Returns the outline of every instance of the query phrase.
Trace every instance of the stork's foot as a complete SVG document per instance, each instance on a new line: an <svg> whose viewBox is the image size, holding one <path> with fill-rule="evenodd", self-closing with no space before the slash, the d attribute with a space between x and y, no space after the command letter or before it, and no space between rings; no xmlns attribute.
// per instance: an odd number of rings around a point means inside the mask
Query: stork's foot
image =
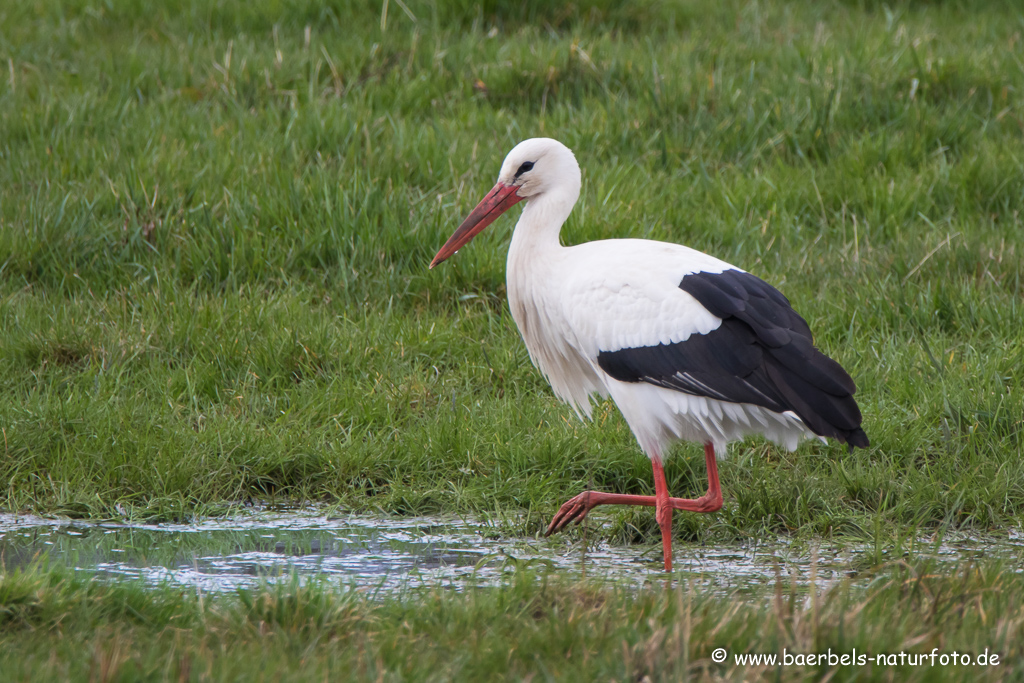
<svg viewBox="0 0 1024 683"><path fill-rule="evenodd" d="M593 495L597 492L589 491L584 491L563 504L550 523L545 532L545 537L560 531L573 522L578 522L584 519L589 511L598 504L592 501Z"/></svg>
<svg viewBox="0 0 1024 683"><path fill-rule="evenodd" d="M549 536L562 530L573 522L578 522L585 518L591 509L600 505L615 504L658 507L657 497L653 496L646 496L619 494L612 494L595 491L584 491L563 504L550 523L544 535ZM664 528L670 524L672 510L706 513L715 512L721 509L723 503L722 492L714 485L705 495L695 499L686 499L665 497L657 515L658 525Z"/></svg>
<svg viewBox="0 0 1024 683"><path fill-rule="evenodd" d="M628 505L655 506L655 497L626 494L605 493L591 490L579 494L562 505L547 528L545 537L560 531L573 522L578 522L585 518L591 509L600 505L617 504Z"/></svg>

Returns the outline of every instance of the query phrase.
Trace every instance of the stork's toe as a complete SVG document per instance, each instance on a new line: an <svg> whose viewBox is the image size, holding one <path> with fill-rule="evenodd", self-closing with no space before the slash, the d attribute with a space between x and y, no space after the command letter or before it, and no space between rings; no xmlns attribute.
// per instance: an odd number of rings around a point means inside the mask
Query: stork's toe
<svg viewBox="0 0 1024 683"><path fill-rule="evenodd" d="M545 533L545 537L562 530L572 522L578 522L585 518L592 506L589 503L589 492L584 492L574 497L562 505L550 523Z"/></svg>

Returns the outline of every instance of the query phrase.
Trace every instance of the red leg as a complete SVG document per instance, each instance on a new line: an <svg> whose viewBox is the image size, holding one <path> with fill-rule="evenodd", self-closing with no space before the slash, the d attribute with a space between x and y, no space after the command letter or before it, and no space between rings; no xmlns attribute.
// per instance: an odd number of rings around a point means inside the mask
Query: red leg
<svg viewBox="0 0 1024 683"><path fill-rule="evenodd" d="M665 552L667 571L671 566L671 511L675 509L696 512L715 512L721 508L723 500L713 445L707 442L704 447L708 478L708 489L706 494L696 499L669 498L663 469L660 462L653 460L655 486L656 496L648 496L604 493L595 491L585 491L563 504L547 528L545 536L560 531L573 521L577 522L585 518L591 509L600 505L615 504L649 506L659 508L655 515L661 527ZM667 514L660 510L667 509Z"/></svg>
<svg viewBox="0 0 1024 683"><path fill-rule="evenodd" d="M710 442L704 445L707 472L708 476L708 491L698 499L683 499L669 498L674 509L696 512L714 512L721 509L723 500L717 469L717 464L713 446Z"/></svg>
<svg viewBox="0 0 1024 683"><path fill-rule="evenodd" d="M654 459L652 463L654 475L656 510L656 519L661 530L663 545L664 568L666 572L670 572L672 567L672 536L671 527L673 507L669 503L670 498L664 471L661 461Z"/></svg>

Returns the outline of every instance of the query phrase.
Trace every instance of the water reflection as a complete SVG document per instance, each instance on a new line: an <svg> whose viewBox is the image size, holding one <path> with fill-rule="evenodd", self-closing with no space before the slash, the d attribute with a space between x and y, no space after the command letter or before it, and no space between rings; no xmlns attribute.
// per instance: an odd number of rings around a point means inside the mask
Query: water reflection
<svg viewBox="0 0 1024 683"><path fill-rule="evenodd" d="M503 573L523 565L542 565L562 572L605 576L637 584L660 580L660 545L620 547L603 544L583 550L580 544L502 535L499 530L475 521L449 517L392 518L326 515L315 510L258 511L186 524L137 524L58 519L0 514L0 565L6 572L42 557L52 564L62 563L112 579L127 577L155 583L176 582L206 591L228 591L266 581L314 576L335 578L364 590L393 591L423 585L460 585L496 582ZM873 551L864 545L796 544L783 537L766 542L708 547L676 546L675 561L677 572L713 591L730 592L737 589L761 592L772 589L779 574L801 587L816 583L823 588L849 574ZM1000 538L957 537L936 546L918 544L917 552L951 562L979 556L999 555L1020 562L1024 554L1024 539L1016 531Z"/></svg>

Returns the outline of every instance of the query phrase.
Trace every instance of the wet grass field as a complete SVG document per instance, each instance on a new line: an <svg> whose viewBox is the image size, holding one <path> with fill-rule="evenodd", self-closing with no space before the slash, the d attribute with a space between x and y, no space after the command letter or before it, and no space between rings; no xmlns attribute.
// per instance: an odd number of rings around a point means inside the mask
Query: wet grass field
<svg viewBox="0 0 1024 683"><path fill-rule="evenodd" d="M1023 576L1008 565L992 564L984 570L967 568L942 575L931 574L927 565L886 567L864 591L838 587L812 600L791 592L784 576L766 601L728 599L689 590L682 585L638 591L614 582L569 583L557 575L521 570L494 589L460 592L441 589L420 593L411 599L378 601L326 584L286 584L215 597L168 586L155 589L132 584L91 582L59 571L11 575L0 584L4 676L11 680L524 680L540 678L550 680L818 680L829 675L838 680L1014 680L1021 664L1020 602L1006 598L1024 593ZM734 654L777 653L781 660L785 652L889 655L901 652L980 655L1000 654L995 665L809 666L733 665ZM717 647L726 650L727 661L717 665L712 658Z"/></svg>
<svg viewBox="0 0 1024 683"><path fill-rule="evenodd" d="M1018 677L1024 605L1020 557L973 555L938 567L907 549L953 537L1018 539L1024 507L1024 38L1024 11L1014 2L594 2L216 0L53 0L0 6L0 512L139 525L183 525L237 514L246 505L330 505L334 511L393 521L436 514L472 517L503 538L533 541L562 501L584 488L651 495L651 469L613 405L599 406L593 425L577 421L531 365L504 303L504 250L514 216L497 223L441 269L427 271L431 256L492 183L505 152L526 136L555 136L574 150L584 172L581 199L562 236L567 243L628 235L685 243L748 269L781 289L810 323L818 345L853 375L872 448L850 454L836 444L807 443L791 454L756 439L734 445L720 468L726 506L716 515L676 515L677 554L779 542L856 548L846 583L791 595L787 571L761 596L715 594L685 577L668 588L615 583L591 560L586 578L528 564L485 590L423 592L378 601L348 595L339 582L254 585L215 598L181 588L90 580L57 563L0 564L0 669L15 679L277 679L345 676L390 680L563 677L576 670L609 679L719 678L976 680ZM752 652L848 646L879 650L1002 649L1003 665L982 670L935 667L746 668L710 662L713 646ZM611 509L544 547L570 557L592 544L649 554L659 537L651 510ZM706 485L700 448L682 446L665 468L674 495L696 495Z"/></svg>

